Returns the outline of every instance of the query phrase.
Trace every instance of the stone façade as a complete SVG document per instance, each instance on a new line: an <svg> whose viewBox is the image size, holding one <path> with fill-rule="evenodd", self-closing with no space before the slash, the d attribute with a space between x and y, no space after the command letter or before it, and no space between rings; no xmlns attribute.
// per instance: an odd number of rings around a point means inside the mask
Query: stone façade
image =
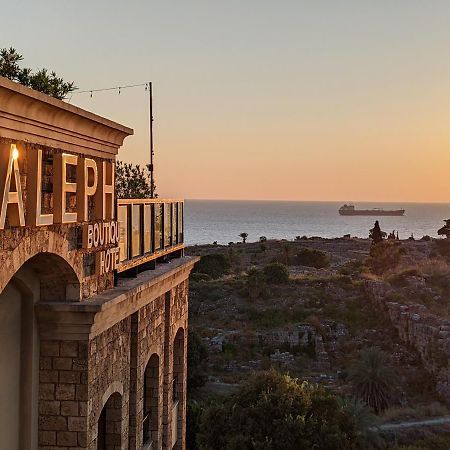
<svg viewBox="0 0 450 450"><path fill-rule="evenodd" d="M19 431L18 436L4 424L0 430L8 447L23 450L76 450L87 449L128 450L185 448L186 408L186 370L188 311L188 277L196 259L177 254L176 258L159 263L128 278L119 278L112 272L100 275L95 272L93 252L80 247L82 223L59 224L37 227L12 227L8 225L0 233L0 319L7 317L8 302L20 301L17 336L8 338L17 345L0 362L4 368L9 354L18 360L17 369L5 370L5 377L21 379L17 389L17 423L11 422ZM124 138L133 133L130 129L0 78L0 152L16 143L21 152L19 160L23 200L27 204L29 155L39 148L51 156L63 152L92 158L98 162L113 161ZM43 212L52 212L54 198L50 191L43 194ZM11 405L5 404L3 413L0 405L0 418L7 415ZM0 335L0 346L7 346L9 341ZM52 176L51 167L45 175Z"/></svg>

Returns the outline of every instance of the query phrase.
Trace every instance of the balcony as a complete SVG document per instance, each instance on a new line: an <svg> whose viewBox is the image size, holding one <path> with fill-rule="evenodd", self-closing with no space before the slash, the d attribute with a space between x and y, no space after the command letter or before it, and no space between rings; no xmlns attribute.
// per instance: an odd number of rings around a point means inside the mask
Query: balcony
<svg viewBox="0 0 450 450"><path fill-rule="evenodd" d="M117 268L118 274L133 269L137 270L141 267L147 269L155 266L156 260L166 260L183 255L184 243L184 223L183 219L184 201L179 199L117 199L117 216L120 226L120 243L119 264Z"/></svg>

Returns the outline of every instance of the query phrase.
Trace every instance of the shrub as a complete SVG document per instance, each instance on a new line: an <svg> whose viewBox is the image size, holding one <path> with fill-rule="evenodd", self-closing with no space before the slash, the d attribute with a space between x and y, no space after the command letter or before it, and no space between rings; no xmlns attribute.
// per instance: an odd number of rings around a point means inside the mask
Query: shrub
<svg viewBox="0 0 450 450"><path fill-rule="evenodd" d="M267 449L278 450L317 449L340 450L355 448L356 440L356 432L354 422L347 412L340 406L336 397L322 388L308 384L271 370L250 377L236 394L212 404L207 408L202 416L201 429L198 438L201 449L215 450L230 449Z"/></svg>
<svg viewBox="0 0 450 450"><path fill-rule="evenodd" d="M297 255L297 263L300 265L317 268L317 269L329 267L329 259L327 255L323 252L319 250L314 249L304 248Z"/></svg>
<svg viewBox="0 0 450 450"><path fill-rule="evenodd" d="M250 267L247 272L246 281L247 294L251 299L255 299L263 295L267 288L265 281L265 278L263 272L255 267Z"/></svg>
<svg viewBox="0 0 450 450"><path fill-rule="evenodd" d="M191 272L190 279L192 282L195 282L209 281L212 279L211 276L208 275L203 273L193 272L192 274Z"/></svg>
<svg viewBox="0 0 450 450"><path fill-rule="evenodd" d="M263 270L264 277L267 282L273 284L281 284L286 283L289 279L289 273L287 267L283 264L275 262L270 264L266 265Z"/></svg>
<svg viewBox="0 0 450 450"><path fill-rule="evenodd" d="M364 265L362 261L358 260L353 260L346 262L344 265L339 268L339 273L347 276L360 274L363 270Z"/></svg>
<svg viewBox="0 0 450 450"><path fill-rule="evenodd" d="M403 287L407 285L407 279L410 277L418 277L423 275L420 272L417 268L410 268L396 274L394 274L388 277L387 280L391 285L399 287Z"/></svg>
<svg viewBox="0 0 450 450"><path fill-rule="evenodd" d="M389 241L385 241L371 246L370 255L368 263L372 271L376 274L382 274L389 270L394 269L399 263L401 254L404 252L399 242Z"/></svg>
<svg viewBox="0 0 450 450"><path fill-rule="evenodd" d="M194 272L208 275L212 278L216 279L228 273L230 269L230 264L228 259L225 255L221 254L210 254L202 257L195 267Z"/></svg>

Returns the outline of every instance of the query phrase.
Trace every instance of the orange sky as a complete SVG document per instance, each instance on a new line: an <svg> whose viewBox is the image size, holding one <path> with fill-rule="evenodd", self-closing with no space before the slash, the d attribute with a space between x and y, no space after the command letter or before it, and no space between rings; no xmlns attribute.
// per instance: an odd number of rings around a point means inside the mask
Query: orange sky
<svg viewBox="0 0 450 450"><path fill-rule="evenodd" d="M64 4L45 0L37 6L9 4L7 14L23 16L22 30L11 39L4 28L0 33L3 46L15 45L24 55L27 64L33 67L50 66L85 90L153 80L155 92L155 124L156 176L159 195L192 198L372 201L450 201L450 26L450 2L438 0L432 2L389 0L374 2L356 0L280 1L178 1L155 4L138 0L125 5L115 0L80 1L69 17ZM144 163L148 157L147 122L147 98L143 88L115 93L74 96L70 102L135 128L136 136L129 138L119 157L125 160ZM36 33L33 25L42 20L47 24Z"/></svg>

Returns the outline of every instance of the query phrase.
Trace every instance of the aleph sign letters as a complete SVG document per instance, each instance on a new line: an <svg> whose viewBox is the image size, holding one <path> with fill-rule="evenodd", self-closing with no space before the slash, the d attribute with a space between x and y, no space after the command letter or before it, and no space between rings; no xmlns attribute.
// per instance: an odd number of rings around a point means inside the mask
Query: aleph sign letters
<svg viewBox="0 0 450 450"><path fill-rule="evenodd" d="M99 164L93 159L66 153L54 153L54 168L53 183L54 209L52 214L42 214L42 149L28 150L27 155L28 160L26 216L23 199L19 165L20 149L16 144L12 144L0 152L0 229L4 229L7 218L10 226L14 227L25 226L37 227L61 223L63 224L89 221L88 212L89 197L93 197L95 201L94 219L101 221L107 221L86 225L83 234L87 236L83 246L86 250L100 246L113 244L117 246L100 252L97 256L97 269L102 273L115 269L118 259L119 225L114 220L114 163L109 161L103 161ZM76 212L67 212L67 193L72 193L76 195ZM76 166L76 182L67 181L68 166Z"/></svg>

